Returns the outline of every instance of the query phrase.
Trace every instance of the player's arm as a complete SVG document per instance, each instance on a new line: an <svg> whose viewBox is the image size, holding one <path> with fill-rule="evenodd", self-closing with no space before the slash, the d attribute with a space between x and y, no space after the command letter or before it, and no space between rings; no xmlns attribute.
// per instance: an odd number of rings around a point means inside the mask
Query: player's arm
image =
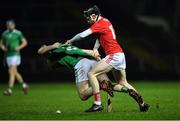
<svg viewBox="0 0 180 121"><path fill-rule="evenodd" d="M99 40L97 38L93 49L94 50L98 50L98 49L100 46Z"/></svg>
<svg viewBox="0 0 180 121"><path fill-rule="evenodd" d="M92 56L98 60L100 60L100 54L98 53L96 53L92 50L83 49L81 50L87 53Z"/></svg>
<svg viewBox="0 0 180 121"><path fill-rule="evenodd" d="M72 42L80 40L92 34L93 33L91 29L88 29L84 31L80 33L79 33L76 35L71 39L66 41L66 44L71 44Z"/></svg>
<svg viewBox="0 0 180 121"><path fill-rule="evenodd" d="M38 51L38 54L43 54L51 50L58 48L61 44L58 42L55 43L51 45L47 45L49 46L45 45L41 46Z"/></svg>
<svg viewBox="0 0 180 121"><path fill-rule="evenodd" d="M98 49L100 46L99 40L97 38L93 49L93 50L96 55L100 55L98 51Z"/></svg>
<svg viewBox="0 0 180 121"><path fill-rule="evenodd" d="M21 44L15 48L16 51L20 51L22 49L27 46L27 41L24 37L23 39L22 37Z"/></svg>
<svg viewBox="0 0 180 121"><path fill-rule="evenodd" d="M3 51L7 51L8 50L5 45L2 39L0 41L0 47Z"/></svg>

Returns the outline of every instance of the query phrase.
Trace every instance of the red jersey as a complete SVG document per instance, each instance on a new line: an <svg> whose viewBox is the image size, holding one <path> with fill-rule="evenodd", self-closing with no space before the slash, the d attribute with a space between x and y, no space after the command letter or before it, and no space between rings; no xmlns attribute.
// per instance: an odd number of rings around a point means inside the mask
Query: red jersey
<svg viewBox="0 0 180 121"><path fill-rule="evenodd" d="M120 52L124 52L123 51L121 47L118 43L116 39L116 36L112 25L110 21L105 18L102 17L100 20L93 24L90 28L93 33L97 33L99 35L99 39L98 37L101 46L102 46L104 50L106 55L112 54Z"/></svg>

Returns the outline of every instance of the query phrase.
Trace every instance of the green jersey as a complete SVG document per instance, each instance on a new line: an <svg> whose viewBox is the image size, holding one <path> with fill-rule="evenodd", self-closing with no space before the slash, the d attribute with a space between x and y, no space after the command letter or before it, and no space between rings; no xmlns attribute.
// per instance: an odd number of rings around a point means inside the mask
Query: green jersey
<svg viewBox="0 0 180 121"><path fill-rule="evenodd" d="M61 65L65 66L72 70L73 68L74 70L74 67L81 59L86 58L94 59L94 57L80 49L74 46L65 46L49 51L46 56L48 58L49 62L49 63L52 67L57 68Z"/></svg>
<svg viewBox="0 0 180 121"><path fill-rule="evenodd" d="M15 48L20 45L21 42L24 37L22 33L19 31L15 29L12 31L7 30L2 34L2 38L1 38L3 42L3 44L4 42L8 50L9 51L5 52L5 56L9 56L20 55L20 51L16 51Z"/></svg>

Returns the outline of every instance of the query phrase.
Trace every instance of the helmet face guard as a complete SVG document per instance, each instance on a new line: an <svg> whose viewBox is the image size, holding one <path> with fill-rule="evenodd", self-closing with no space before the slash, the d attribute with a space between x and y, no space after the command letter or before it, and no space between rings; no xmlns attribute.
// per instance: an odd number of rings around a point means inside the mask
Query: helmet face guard
<svg viewBox="0 0 180 121"><path fill-rule="evenodd" d="M96 19L96 22L101 14L99 9L95 4L94 6L84 11L83 12L84 16L86 17L87 21L90 21L90 17L93 13L94 14L98 16Z"/></svg>

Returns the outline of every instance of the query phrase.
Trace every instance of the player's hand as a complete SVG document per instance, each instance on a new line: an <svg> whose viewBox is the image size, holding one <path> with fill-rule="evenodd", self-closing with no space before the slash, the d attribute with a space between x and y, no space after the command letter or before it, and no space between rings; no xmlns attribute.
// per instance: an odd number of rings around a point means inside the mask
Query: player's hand
<svg viewBox="0 0 180 121"><path fill-rule="evenodd" d="M17 47L16 46L15 51L20 51L20 49L21 48Z"/></svg>
<svg viewBox="0 0 180 121"><path fill-rule="evenodd" d="M71 45L72 43L72 41L71 40L67 40L65 43L65 45Z"/></svg>
<svg viewBox="0 0 180 121"><path fill-rule="evenodd" d="M100 57L101 56L96 48L95 50L94 48L93 52L95 57Z"/></svg>
<svg viewBox="0 0 180 121"><path fill-rule="evenodd" d="M94 48L93 53L94 57L98 59L98 60L102 59L100 58L101 56L96 48L95 50Z"/></svg>
<svg viewBox="0 0 180 121"><path fill-rule="evenodd" d="M9 50L4 46L1 46L1 49L5 52Z"/></svg>
<svg viewBox="0 0 180 121"><path fill-rule="evenodd" d="M62 43L57 42L52 45L54 49L55 48L59 48L61 44Z"/></svg>

